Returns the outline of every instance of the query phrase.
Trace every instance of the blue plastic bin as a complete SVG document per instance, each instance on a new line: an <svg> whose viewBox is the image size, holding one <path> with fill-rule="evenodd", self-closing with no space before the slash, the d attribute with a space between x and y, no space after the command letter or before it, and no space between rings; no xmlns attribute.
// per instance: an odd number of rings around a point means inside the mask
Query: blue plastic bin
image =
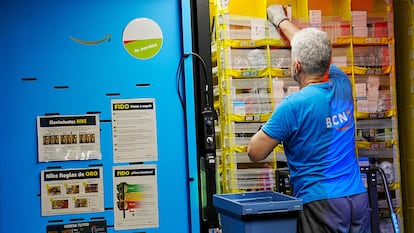
<svg viewBox="0 0 414 233"><path fill-rule="evenodd" d="M270 191L259 191L257 192L251 192L232 194L215 194L213 197L213 204L220 215L222 233L295 233L298 214L303 205L301 200L297 198L276 192Z"/></svg>

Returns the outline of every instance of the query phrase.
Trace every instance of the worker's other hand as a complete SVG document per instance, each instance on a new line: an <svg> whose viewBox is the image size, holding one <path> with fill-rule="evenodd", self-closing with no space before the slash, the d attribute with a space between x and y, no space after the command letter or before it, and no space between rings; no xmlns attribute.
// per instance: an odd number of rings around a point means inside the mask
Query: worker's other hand
<svg viewBox="0 0 414 233"><path fill-rule="evenodd" d="M286 15L285 11L282 5L274 4L276 5L270 5L267 9L267 15L270 22L276 26L276 28L278 28L280 23L285 20L288 19Z"/></svg>

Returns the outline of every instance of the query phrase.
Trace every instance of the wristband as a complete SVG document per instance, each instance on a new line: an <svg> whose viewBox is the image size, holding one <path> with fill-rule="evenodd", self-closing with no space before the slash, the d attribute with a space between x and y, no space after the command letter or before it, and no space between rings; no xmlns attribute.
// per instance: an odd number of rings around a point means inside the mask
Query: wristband
<svg viewBox="0 0 414 233"><path fill-rule="evenodd" d="M280 19L278 23L276 24L278 25L275 25L278 30L279 30L279 26L283 21L288 20L290 19L286 17L281 19Z"/></svg>

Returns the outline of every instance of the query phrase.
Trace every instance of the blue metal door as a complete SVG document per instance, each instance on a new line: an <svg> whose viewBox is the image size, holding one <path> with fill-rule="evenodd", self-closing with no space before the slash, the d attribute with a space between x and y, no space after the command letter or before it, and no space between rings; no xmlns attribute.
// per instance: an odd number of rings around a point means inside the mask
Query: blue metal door
<svg viewBox="0 0 414 233"><path fill-rule="evenodd" d="M183 53L191 53L190 1L159 0L155 1L135 0L109 1L85 0L58 1L48 0L33 1L17 0L0 1L0 83L0 94L3 104L1 118L2 128L0 200L0 232L45 232L48 225L97 220L107 220L108 232L115 232L113 212L117 208L114 204L112 169L117 165L113 161L111 101L117 99L154 98L156 105L157 142L158 160L144 163L157 165L158 215L159 226L155 228L123 230L122 232L199 232L197 166L195 151L194 107L191 58L187 59L183 71L187 79L180 79L177 71ZM101 131L100 136L102 160L38 162L37 147L36 117L50 114L71 115L99 113ZM41 171L51 169L83 168L88 167L102 167L104 188L104 212L41 216L40 177ZM125 28L133 19L149 19L157 24L162 32L162 45L157 52L144 58L134 57L126 50L123 36ZM187 111L182 109L183 100ZM185 99L180 100L179 91Z"/></svg>

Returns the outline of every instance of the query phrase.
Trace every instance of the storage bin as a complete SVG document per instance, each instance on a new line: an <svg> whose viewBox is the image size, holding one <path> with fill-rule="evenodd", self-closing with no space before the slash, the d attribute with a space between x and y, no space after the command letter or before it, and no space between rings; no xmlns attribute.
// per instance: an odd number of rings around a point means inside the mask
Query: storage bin
<svg viewBox="0 0 414 233"><path fill-rule="evenodd" d="M295 233L296 229L297 217L303 205L301 200L297 198L273 191L259 191L255 192L250 192L231 194L215 194L213 197L213 204L220 215L222 233L260 233L264 232L269 233Z"/></svg>

